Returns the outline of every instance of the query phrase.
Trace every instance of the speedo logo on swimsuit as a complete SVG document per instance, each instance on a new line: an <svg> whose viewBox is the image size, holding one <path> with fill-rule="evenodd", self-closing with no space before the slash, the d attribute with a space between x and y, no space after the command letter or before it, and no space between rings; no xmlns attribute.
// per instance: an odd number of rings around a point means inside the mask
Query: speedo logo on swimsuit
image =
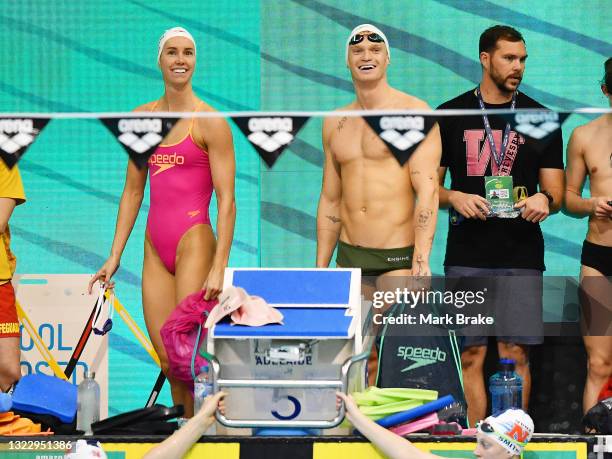
<svg viewBox="0 0 612 459"><path fill-rule="evenodd" d="M561 125L558 112L543 111L542 112L526 113L520 113L515 115L515 121L517 124L514 129L518 132L536 139L538 140L543 138L560 128Z"/></svg>
<svg viewBox="0 0 612 459"><path fill-rule="evenodd" d="M160 168L151 176L155 176L177 165L182 165L185 161L185 157L182 155L178 155L175 153L171 154L153 154L149 159L149 164L157 166Z"/></svg>
<svg viewBox="0 0 612 459"><path fill-rule="evenodd" d="M151 119L129 118L127 119L120 119L118 123L118 129L121 134L118 138L119 141L130 148L137 153L144 153L161 142L162 138L161 134L162 130L162 119Z"/></svg>
<svg viewBox="0 0 612 459"><path fill-rule="evenodd" d="M286 117L266 117L262 118L250 118L248 122L248 128L250 132L247 139L269 153L276 151L281 147L289 144L294 138L292 133L293 129L293 122L292 118Z"/></svg>
<svg viewBox="0 0 612 459"><path fill-rule="evenodd" d="M404 372L439 362L445 362L447 357L447 353L436 347L435 349L409 346L398 346L397 356L405 360L413 360L413 364L401 370L401 372Z"/></svg>
<svg viewBox="0 0 612 459"><path fill-rule="evenodd" d="M14 154L20 149L29 145L35 138L37 133L34 127L33 120L31 119L2 119L0 122L0 148L8 154Z"/></svg>
<svg viewBox="0 0 612 459"><path fill-rule="evenodd" d="M381 138L399 150L403 151L407 150L414 145L422 141L425 137L424 131L425 125L425 119L421 116L383 116L380 120Z"/></svg>

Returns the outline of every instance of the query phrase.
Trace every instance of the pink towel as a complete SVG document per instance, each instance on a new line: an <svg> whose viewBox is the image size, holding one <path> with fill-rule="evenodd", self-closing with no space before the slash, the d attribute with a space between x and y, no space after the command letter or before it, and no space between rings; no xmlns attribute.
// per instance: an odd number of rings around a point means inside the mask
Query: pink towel
<svg viewBox="0 0 612 459"><path fill-rule="evenodd" d="M209 328L220 321L224 317L231 313L232 323L238 325L257 326L261 326L272 323L282 323L283 315L276 309L268 305L266 301L262 298L257 296L251 296L243 289L239 287L230 286L223 291L219 298L219 303L210 314L206 322L205 327Z"/></svg>

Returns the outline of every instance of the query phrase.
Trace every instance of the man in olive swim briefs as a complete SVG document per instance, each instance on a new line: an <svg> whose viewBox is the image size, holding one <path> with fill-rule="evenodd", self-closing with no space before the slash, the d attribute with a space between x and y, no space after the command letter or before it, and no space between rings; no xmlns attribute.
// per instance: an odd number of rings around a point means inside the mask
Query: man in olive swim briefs
<svg viewBox="0 0 612 459"><path fill-rule="evenodd" d="M317 267L328 267L337 243L338 247L336 263L340 267L359 267L363 276L377 276L392 272L396 274L430 276L429 258L435 229L438 204L436 180L441 151L438 129L436 125L406 163L402 167L383 142L360 117L327 117L323 126L323 145L325 156L322 190L317 213ZM366 109L391 110L408 109L429 110L429 106L421 100L392 88L387 81L386 71L390 62L389 45L384 33L371 24L357 26L350 34L347 44L347 63L355 86L356 100L339 110L362 110Z"/></svg>
<svg viewBox="0 0 612 459"><path fill-rule="evenodd" d="M325 156L322 188L317 215L317 267L328 267L337 244L337 267L361 268L363 276L377 276L376 287L381 290L391 288L411 276L423 277L431 275L429 260L435 229L438 205L437 171L442 153L437 124L435 125L402 167L385 144L361 117L338 117L326 117L323 126L323 145ZM430 110L429 106L421 100L393 88L388 84L386 72L390 61L389 43L383 32L368 23L357 27L350 33L346 46L346 61L354 83L356 99L339 110ZM378 371L378 356L375 348L368 364L371 385ZM371 297L373 289L372 279L367 279L362 288L365 297Z"/></svg>

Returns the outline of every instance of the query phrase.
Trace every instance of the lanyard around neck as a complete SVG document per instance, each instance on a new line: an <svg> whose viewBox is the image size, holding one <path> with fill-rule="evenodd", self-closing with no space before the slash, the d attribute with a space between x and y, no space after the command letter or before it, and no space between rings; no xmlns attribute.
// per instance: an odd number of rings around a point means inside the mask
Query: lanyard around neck
<svg viewBox="0 0 612 459"><path fill-rule="evenodd" d="M511 126L508 122L505 127L500 150L498 153L495 143L491 127L486 113L485 112L486 109L479 86L476 89L476 95L478 99L480 107L483 112L482 116L485 130L494 160L500 169L507 150ZM516 99L517 91L515 91L512 96L511 106L510 109L514 111L516 104Z"/></svg>

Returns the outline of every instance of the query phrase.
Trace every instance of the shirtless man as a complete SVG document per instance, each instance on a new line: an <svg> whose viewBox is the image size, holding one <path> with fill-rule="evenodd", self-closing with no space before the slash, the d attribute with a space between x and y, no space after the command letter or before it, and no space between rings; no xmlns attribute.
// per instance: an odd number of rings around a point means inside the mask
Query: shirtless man
<svg viewBox="0 0 612 459"><path fill-rule="evenodd" d="M325 156L322 190L317 213L317 267L327 267L338 243L337 265L344 267L360 267L364 276L377 276L390 272L400 275L430 276L429 258L435 229L438 204L436 177L441 151L437 124L402 168L383 142L360 117L330 117L325 119L323 126L323 145ZM390 61L389 44L384 34L374 26L366 24L357 27L351 32L347 45L347 63L355 86L356 100L339 110L388 109L405 109L430 110L425 102L391 87L387 81L386 71Z"/></svg>
<svg viewBox="0 0 612 459"><path fill-rule="evenodd" d="M436 224L438 201L436 175L441 153L441 148L437 124L402 167L383 142L360 117L331 117L325 119L323 126L323 145L325 156L322 190L317 213L317 267L328 267L336 244L338 248L336 262L338 267L360 267L364 276L382 276L376 281L380 290L383 275L391 273L398 276L431 276L429 260ZM384 34L374 26L365 23L352 31L347 42L346 59L355 86L356 100L340 110L387 109L406 109L429 110L429 106L421 100L392 88L387 81L386 71L390 61L389 43ZM378 369L377 353L374 349L369 362L370 385L374 384ZM371 292L363 292L369 297Z"/></svg>
<svg viewBox="0 0 612 459"><path fill-rule="evenodd" d="M581 298L585 329L584 342L588 357L588 369L583 398L583 409L585 413L596 404L598 395L612 374L612 308L609 301L612 291L612 114L607 113L588 123L575 129L568 143L565 199L567 212L580 217L589 216L589 229L582 248L580 279L582 292ZM612 57L604 63L605 75L601 87L603 93L612 107ZM582 198L582 189L587 175L589 176L591 198Z"/></svg>

